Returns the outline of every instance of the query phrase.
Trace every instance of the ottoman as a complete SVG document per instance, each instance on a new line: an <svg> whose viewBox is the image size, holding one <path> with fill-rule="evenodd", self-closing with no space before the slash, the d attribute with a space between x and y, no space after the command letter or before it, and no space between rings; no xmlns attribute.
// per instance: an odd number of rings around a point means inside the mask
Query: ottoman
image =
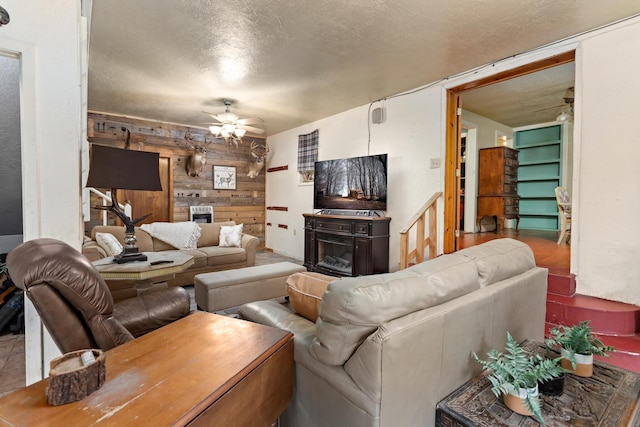
<svg viewBox="0 0 640 427"><path fill-rule="evenodd" d="M223 310L250 302L275 298L287 295L286 286L286 279L293 273L306 271L306 267L290 262L281 262L272 264L199 274L194 277L195 300L198 307L203 310L210 312Z"/></svg>

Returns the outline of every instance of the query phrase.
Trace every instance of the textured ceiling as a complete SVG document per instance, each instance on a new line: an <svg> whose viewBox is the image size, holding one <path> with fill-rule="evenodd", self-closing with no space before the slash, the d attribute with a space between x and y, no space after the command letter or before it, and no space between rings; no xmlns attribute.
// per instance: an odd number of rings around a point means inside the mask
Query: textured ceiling
<svg viewBox="0 0 640 427"><path fill-rule="evenodd" d="M294 2L282 0L101 0L93 2L89 62L89 110L202 127L210 118L201 111L217 113L224 111L223 98L235 100L230 110L242 117L261 117L268 136L334 114L488 63L639 13L640 0L595 1L555 0L516 1L510 0L348 0L301 0ZM471 93L462 97L466 107L479 114L484 107ZM567 82L557 83L553 106L560 104ZM521 105L537 98L530 94L516 97ZM493 118L499 118L495 104Z"/></svg>

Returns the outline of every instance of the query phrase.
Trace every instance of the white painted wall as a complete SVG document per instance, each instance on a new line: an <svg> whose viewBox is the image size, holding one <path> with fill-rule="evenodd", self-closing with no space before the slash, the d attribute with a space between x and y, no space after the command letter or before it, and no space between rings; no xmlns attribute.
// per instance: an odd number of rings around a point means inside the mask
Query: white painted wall
<svg viewBox="0 0 640 427"><path fill-rule="evenodd" d="M497 134L499 133L508 137L508 139L513 139L513 129L510 127L492 120L485 117L463 109L462 116L463 120L471 122L477 125L478 132L477 141L477 149L488 148L497 146Z"/></svg>
<svg viewBox="0 0 640 427"><path fill-rule="evenodd" d="M637 217L640 210L640 137L637 126L640 109L637 97L640 92L640 23L636 19L633 24L584 40L577 57L579 73L576 88L577 114L574 150L578 151L574 169L573 203L578 214L573 220L572 249L578 247L571 259L576 261L574 270L577 275L577 289L579 293L640 305L640 233L637 226Z"/></svg>
<svg viewBox="0 0 640 427"><path fill-rule="evenodd" d="M387 120L379 125L371 125L372 134L371 153L390 153L389 208L387 215L391 217L390 265L392 270L397 268L399 257L399 232L414 213L434 192L443 190L443 169L429 170L428 163L430 158L443 156L445 143L444 123L445 119L444 87L451 87L576 48L576 116L574 126L574 236L572 240L572 272L577 274L578 292L640 305L640 288L637 284L640 273L640 246L634 219L640 208L640 167L640 135L634 128L640 108L635 99L640 90L640 60L636 57L640 48L640 19L636 18L623 23L496 63L491 69L453 79L414 94L389 100L385 104ZM367 154L367 106L363 106L271 137L269 141L275 151L268 167L288 165L290 171L267 173L267 205L289 206L289 212L267 212L267 221L274 225L267 228L266 245L276 251L302 260L304 243L302 213L312 211L312 186L298 186L296 172L297 135L320 129L320 159ZM440 239L442 239L442 212L439 213ZM290 225L288 230L276 228L279 223Z"/></svg>
<svg viewBox="0 0 640 427"><path fill-rule="evenodd" d="M80 140L81 118L80 39L80 0L3 0L2 5L10 14L12 22L0 28L0 51L21 55L21 113L23 212L24 239L29 240L40 237L52 237L66 242L79 249L81 244L83 225L80 214ZM43 367L59 352L45 333L43 345L41 325L33 306L26 304L26 342L27 384L40 379L44 373Z"/></svg>

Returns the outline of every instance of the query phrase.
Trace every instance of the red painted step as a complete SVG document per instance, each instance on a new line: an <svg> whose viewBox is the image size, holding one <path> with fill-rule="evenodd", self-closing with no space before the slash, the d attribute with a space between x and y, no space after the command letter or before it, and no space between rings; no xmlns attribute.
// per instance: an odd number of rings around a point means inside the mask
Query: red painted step
<svg viewBox="0 0 640 427"><path fill-rule="evenodd" d="M636 372L640 374L640 307L633 305L577 294L575 276L567 271L562 269L549 268L546 321L546 334L552 326L561 325L573 325L588 319L594 331L605 344L613 347L617 350L606 357L595 356L596 360Z"/></svg>
<svg viewBox="0 0 640 427"><path fill-rule="evenodd" d="M546 321L551 324L564 325L573 325L585 320L589 320L594 332L611 335L632 335L640 333L640 307L633 305L582 295L566 296L547 293L547 305Z"/></svg>
<svg viewBox="0 0 640 427"><path fill-rule="evenodd" d="M567 272L566 269L561 269L549 267L548 282L548 292L551 293L560 295L571 296L575 294L576 290L576 284L575 275Z"/></svg>

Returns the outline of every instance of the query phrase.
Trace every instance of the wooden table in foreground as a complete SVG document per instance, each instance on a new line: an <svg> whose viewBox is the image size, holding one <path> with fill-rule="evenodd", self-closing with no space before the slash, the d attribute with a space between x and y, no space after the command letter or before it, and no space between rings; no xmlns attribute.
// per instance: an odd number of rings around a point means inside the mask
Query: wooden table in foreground
<svg viewBox="0 0 640 427"><path fill-rule="evenodd" d="M293 390L293 342L291 333L275 328L203 312L196 312L180 320L106 352L106 381L102 387L81 401L59 406L51 406L46 403L45 392L48 380L44 380L0 398L0 426L154 426L213 426L222 425L245 426L271 426L287 405Z"/></svg>
<svg viewBox="0 0 640 427"><path fill-rule="evenodd" d="M564 393L556 397L541 395L543 417L548 427L574 427L578 426L601 427L640 426L640 375L611 365L594 362L594 376L587 378L567 374L565 378ZM531 426L540 425L534 418L516 414L504 405L501 398L496 398L491 391L491 385L485 371L455 391L436 406L436 426L458 427ZM527 340L524 347L542 351L540 344Z"/></svg>

